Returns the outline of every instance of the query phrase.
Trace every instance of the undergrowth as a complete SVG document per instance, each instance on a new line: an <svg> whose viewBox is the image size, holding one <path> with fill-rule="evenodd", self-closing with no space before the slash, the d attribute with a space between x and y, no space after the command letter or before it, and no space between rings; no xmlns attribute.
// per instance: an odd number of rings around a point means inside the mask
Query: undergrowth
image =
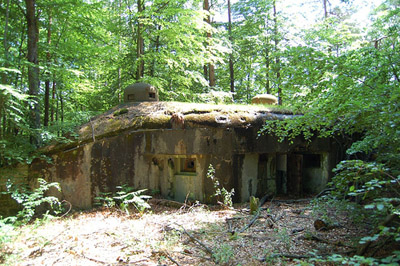
<svg viewBox="0 0 400 266"><path fill-rule="evenodd" d="M130 214L129 207L133 207L142 215L146 210L151 208L147 201L152 198L151 196L142 194L148 190L144 189L135 191L133 187L130 187L126 185L117 186L118 191L116 193L106 192L100 193L100 195L94 199L98 202L96 204L104 207L111 208L115 207L120 209L128 215Z"/></svg>
<svg viewBox="0 0 400 266"><path fill-rule="evenodd" d="M312 203L313 215L319 217L329 224L335 222L341 213L352 220L353 224L359 225L364 224L370 231L370 235L357 239L358 243L352 256L344 256L340 254L333 254L324 258L315 254L310 261L326 262L330 262L348 265L400 265L400 252L395 249L400 245L400 175L395 177L392 170L377 162L366 162L359 160L350 160L339 163L334 170L335 175L329 185L332 188L330 194L318 199L315 199Z"/></svg>
<svg viewBox="0 0 400 266"><path fill-rule="evenodd" d="M62 211L62 206L60 201L54 196L49 196L45 194L50 188L55 188L60 191L60 187L58 183L49 183L43 179L39 178L38 181L39 186L32 190L27 184L15 184L8 180L6 184L6 191L0 194L9 194L17 203L21 205L21 210L14 216L4 217L6 218L0 217L0 264L4 260L8 253L4 250L6 244L12 241L17 235L17 228L32 222L35 218L39 222L53 217L52 215L60 214Z"/></svg>

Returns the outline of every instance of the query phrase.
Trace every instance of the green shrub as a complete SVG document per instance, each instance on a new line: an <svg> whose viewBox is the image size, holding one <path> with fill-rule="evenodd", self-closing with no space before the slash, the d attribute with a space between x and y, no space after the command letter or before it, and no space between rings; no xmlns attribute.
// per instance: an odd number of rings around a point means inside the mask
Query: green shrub
<svg viewBox="0 0 400 266"><path fill-rule="evenodd" d="M150 209L152 207L146 201L152 197L150 196L142 194L148 189L144 189L136 191L135 192L133 188L126 185L118 186L117 187L118 190L113 196L111 192L103 193L99 196L95 198L102 206L110 208L117 206L123 211L125 211L129 216L129 207L132 206L138 211L142 214L146 209Z"/></svg>
<svg viewBox="0 0 400 266"><path fill-rule="evenodd" d="M224 204L230 207L234 206L233 205L233 201L232 198L234 194L234 190L232 187L231 191L229 191L222 186L221 187L219 181L215 176L215 170L214 168L210 163L207 174L207 178L210 178L212 181L213 182L215 191L214 196L221 199Z"/></svg>
<svg viewBox="0 0 400 266"><path fill-rule="evenodd" d="M38 178L39 187L31 191L28 185L24 184L20 185L13 184L10 180L7 181L6 186L7 191L2 193L10 194L13 199L22 206L22 210L19 211L16 216L7 217L5 221L20 224L24 224L32 220L33 217L38 214L39 207L47 209L47 212L52 211L57 214L61 212L62 209L60 201L56 197L52 196L46 196L45 194L51 187L55 188L59 191L61 191L59 184L55 182L51 183L47 183L43 178Z"/></svg>

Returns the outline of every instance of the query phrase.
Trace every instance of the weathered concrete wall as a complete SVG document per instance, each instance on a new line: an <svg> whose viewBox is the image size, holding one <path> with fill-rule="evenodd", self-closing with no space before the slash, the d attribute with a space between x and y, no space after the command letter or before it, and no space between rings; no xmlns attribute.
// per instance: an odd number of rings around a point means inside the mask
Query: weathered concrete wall
<svg viewBox="0 0 400 266"><path fill-rule="evenodd" d="M308 193L317 193L323 190L326 184L329 180L330 174L329 162L330 156L328 153L323 153L319 154L321 162L320 163L320 167L315 167L317 166L306 168L304 168L303 183L304 191Z"/></svg>
<svg viewBox="0 0 400 266"><path fill-rule="evenodd" d="M257 183L258 163L259 155L257 154L245 154L241 172L242 172L241 189L241 202L245 202L249 201L250 196L256 195L257 187Z"/></svg>
<svg viewBox="0 0 400 266"><path fill-rule="evenodd" d="M89 208L93 206L94 200L101 192L115 192L117 186L126 184L137 189L147 188L151 191L157 191L164 197L182 201L186 199L213 202L215 190L212 181L207 178L208 165L212 164L216 171L215 176L226 190L235 189L234 201L246 201L253 195L260 197L266 194L287 193L288 182L287 177L289 167L287 157L291 154L322 154L319 167L299 169L303 177L298 187L304 188L304 192L316 192L323 188L329 178L334 159L330 140L317 138L308 144L299 138L290 142L279 142L277 138L272 136L258 136L258 132L263 122L253 114L242 115L236 111L232 117L224 114L213 114L214 123L204 122L202 116L210 119L210 111L197 111L197 117L191 113L179 116L186 117L184 124L173 126L162 120L163 127L158 128L152 124L148 127L137 128L128 124L140 123L133 118L134 114L126 113L130 121L112 117L110 112L97 123L97 127L83 126L80 141L63 149L59 147L48 152L54 163L35 161L30 168L30 175L44 177L48 180L60 182L63 191L59 196L71 202L74 207ZM161 112L163 118L167 111L163 111L161 103L146 106L152 111ZM117 132L101 130L100 124L108 127L118 122ZM245 123L252 116L253 124ZM268 116L262 112L262 117ZM148 118L142 118L141 123ZM236 120L240 122L230 123ZM90 139L90 131L93 135Z"/></svg>

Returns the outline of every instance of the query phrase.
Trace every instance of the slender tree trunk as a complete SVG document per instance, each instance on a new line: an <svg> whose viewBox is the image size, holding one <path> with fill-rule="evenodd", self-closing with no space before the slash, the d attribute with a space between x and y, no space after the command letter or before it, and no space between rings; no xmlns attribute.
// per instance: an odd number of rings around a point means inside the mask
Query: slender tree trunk
<svg viewBox="0 0 400 266"><path fill-rule="evenodd" d="M139 18L137 30L137 61L138 59L137 72L136 79L139 80L144 77L144 63L143 59L144 51L144 45L143 32L142 34L143 29L143 25L141 21L141 17L144 9L144 0L138 0L137 2L138 8Z"/></svg>
<svg viewBox="0 0 400 266"><path fill-rule="evenodd" d="M8 28L9 12L10 0L7 0L6 5L6 13L4 31L3 38L3 42L5 61L5 67L7 67L8 55ZM6 81L3 80L3 84L6 84ZM5 78L6 80L6 76L5 74Z"/></svg>
<svg viewBox="0 0 400 266"><path fill-rule="evenodd" d="M209 65L209 83L210 87L215 87L216 83L215 76L215 68L213 64L211 62Z"/></svg>
<svg viewBox="0 0 400 266"><path fill-rule="evenodd" d="M324 15L324 18L327 19L328 17L327 4L327 0L323 0Z"/></svg>
<svg viewBox="0 0 400 266"><path fill-rule="evenodd" d="M51 75L49 72L45 82L45 90L44 109L44 126L46 127L48 126L49 118L49 112L50 92L50 79ZM47 40L48 50L46 54L46 57L48 66L50 66L51 60L50 45L51 47L51 33L52 21L51 8L49 11L49 17L47 33Z"/></svg>
<svg viewBox="0 0 400 266"><path fill-rule="evenodd" d="M54 120L54 116L55 112L54 111L54 107L56 100L56 87L55 74L53 74L52 92L51 111L51 121L53 124Z"/></svg>
<svg viewBox="0 0 400 266"><path fill-rule="evenodd" d="M208 67L208 74L209 86L211 87L215 87L216 83L215 76L215 69L213 64L209 62ZM210 9L209 0L204 0L203 5L203 9L208 12L210 11ZM211 25L211 19L209 14L208 14L205 20L207 23ZM211 36L212 38L211 32L208 32L207 35L208 42L211 42ZM207 72L206 70L207 66L205 66L204 71L204 72L207 78Z"/></svg>
<svg viewBox="0 0 400 266"><path fill-rule="evenodd" d="M2 119L2 130L1 129L0 131L2 131L2 134L4 138L6 136L7 124L7 116L6 112L3 112Z"/></svg>
<svg viewBox="0 0 400 266"><path fill-rule="evenodd" d="M30 109L30 124L32 129L36 129L40 128L40 113L38 97L39 91L39 78L38 55L38 39L39 35L38 26L38 18L36 15L36 0L25 0L26 6L26 15L28 30L28 61L31 63L28 67L28 73L29 93L34 101L35 101ZM36 134L31 137L31 142L38 146L40 142L39 136Z"/></svg>
<svg viewBox="0 0 400 266"><path fill-rule="evenodd" d="M251 80L251 75L250 73L251 69L249 69L249 74L247 74L246 90L247 94L247 102L250 103L251 97L251 86L250 88Z"/></svg>
<svg viewBox="0 0 400 266"><path fill-rule="evenodd" d="M235 91L234 80L234 74L233 57L233 53L231 52L229 56L229 64L230 82L230 88L232 93L236 92ZM232 38L233 40L232 34L232 30L231 11L231 4L230 0L228 0L228 29L229 39L232 45Z"/></svg>
<svg viewBox="0 0 400 266"><path fill-rule="evenodd" d="M160 45L160 35L158 34L157 35L154 46L155 52L157 54L158 54ZM153 77L155 76L155 71L157 59L155 58L152 63L151 66L150 72L150 76ZM159 32L161 29L161 25L156 25L156 29L158 33Z"/></svg>
<svg viewBox="0 0 400 266"><path fill-rule="evenodd" d="M58 95L59 95L60 105L60 120L62 124L64 121L64 101L61 91L60 91Z"/></svg>
<svg viewBox="0 0 400 266"><path fill-rule="evenodd" d="M118 77L117 83L118 89L117 87L118 95L118 101L121 102L123 101L122 89L121 68L119 64L118 65L117 73ZM122 1L120 0L118 0L118 29L121 29L122 27ZM122 46L122 42L121 38L122 38L120 34L118 34L118 53L121 54Z"/></svg>
<svg viewBox="0 0 400 266"><path fill-rule="evenodd" d="M58 93L55 95L56 99L55 97L56 102L55 117L55 121L58 122L59 120L59 100Z"/></svg>
<svg viewBox="0 0 400 266"><path fill-rule="evenodd" d="M4 63L4 67L8 68L8 48L9 50L8 43L8 28L9 12L10 0L7 0L6 5L6 13L4 31L3 39L4 55L5 62ZM1 126L3 120L3 130L4 131L0 130L0 139L2 139L4 134L5 134L6 117L5 108L5 100L4 95L0 95L0 124ZM1 71L1 83L3 84L8 84L7 73L3 71L2 73ZM4 112L4 116L2 115Z"/></svg>
<svg viewBox="0 0 400 266"><path fill-rule="evenodd" d="M282 105L282 89L280 85L280 60L278 55L276 54L275 64L276 64L276 82L278 93L278 105ZM278 51L278 47L279 41L278 32L277 15L276 0L274 0L273 3L274 23L274 32L275 52L277 53Z"/></svg>
<svg viewBox="0 0 400 266"><path fill-rule="evenodd" d="M269 71L270 67L270 59L269 50L268 46L265 50L266 68L266 82L265 87L266 85L266 90L267 94L271 94L270 81Z"/></svg>

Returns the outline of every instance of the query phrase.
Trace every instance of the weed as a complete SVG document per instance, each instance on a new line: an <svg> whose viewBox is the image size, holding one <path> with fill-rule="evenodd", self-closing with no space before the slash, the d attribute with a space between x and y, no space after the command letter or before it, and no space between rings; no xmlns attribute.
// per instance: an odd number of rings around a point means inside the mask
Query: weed
<svg viewBox="0 0 400 266"><path fill-rule="evenodd" d="M211 179L214 185L215 192L214 196L216 196L218 198L222 198L223 203L227 206L230 207L232 207L233 206L233 202L232 198L234 194L234 190L232 187L231 191L229 191L222 186L220 185L219 181L215 176L215 171L214 167L210 164L208 169L207 176L207 177Z"/></svg>
<svg viewBox="0 0 400 266"><path fill-rule="evenodd" d="M282 228L281 230L277 229L275 229L276 235L279 240L283 243L283 245L287 252L289 252L292 244L291 241L290 236L286 228Z"/></svg>
<svg viewBox="0 0 400 266"><path fill-rule="evenodd" d="M57 198L53 196L47 196L43 195L51 188L55 188L59 191L61 191L59 184L55 182L51 183L47 183L44 179L38 178L39 187L31 191L27 185L17 185L13 184L10 180L7 181L6 186L7 192L4 193L10 194L12 198L22 205L22 210L19 211L16 216L6 217L6 222L16 223L16 225L20 225L25 224L31 220L37 212L39 206L43 207L46 203L50 210L46 212L47 215L51 209L56 214L61 213L61 204Z"/></svg>
<svg viewBox="0 0 400 266"><path fill-rule="evenodd" d="M229 245L225 244L222 244L217 251L213 253L214 258L217 263L228 263L233 256L234 256L234 252L233 248Z"/></svg>
<svg viewBox="0 0 400 266"><path fill-rule="evenodd" d="M152 207L146 201L152 197L147 195L143 195L141 194L148 190L146 189L136 191L135 192L133 188L126 185L117 186L118 191L113 196L111 192L102 193L97 197L95 198L102 206L110 208L117 206L123 211L129 215L129 207L132 206L140 213L143 213L146 209L150 209Z"/></svg>

